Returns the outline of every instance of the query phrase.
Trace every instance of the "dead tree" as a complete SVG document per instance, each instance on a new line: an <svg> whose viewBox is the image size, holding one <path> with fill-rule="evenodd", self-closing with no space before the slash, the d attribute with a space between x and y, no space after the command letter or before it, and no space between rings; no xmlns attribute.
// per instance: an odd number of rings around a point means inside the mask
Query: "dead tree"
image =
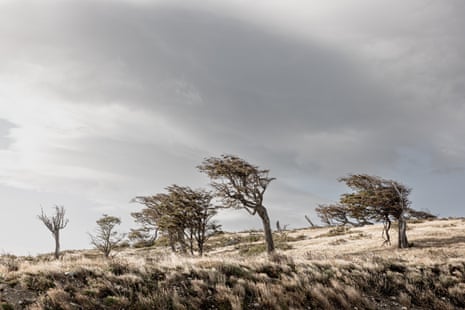
<svg viewBox="0 0 465 310"><path fill-rule="evenodd" d="M60 230L64 229L67 225L69 221L68 219L65 219L65 210L63 206L55 206L55 215L51 216L47 216L41 208L41 215L38 215L38 219L42 221L47 228L52 234L55 241L55 250L54 255L57 260L59 258L60 250Z"/></svg>
<svg viewBox="0 0 465 310"><path fill-rule="evenodd" d="M312 228L316 227L309 217L306 215L304 216L305 218Z"/></svg>

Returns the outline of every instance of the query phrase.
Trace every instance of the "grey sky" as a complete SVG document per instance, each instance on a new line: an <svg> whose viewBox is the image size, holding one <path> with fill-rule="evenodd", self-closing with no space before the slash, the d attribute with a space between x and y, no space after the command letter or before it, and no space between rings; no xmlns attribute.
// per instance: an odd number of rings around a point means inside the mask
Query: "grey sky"
<svg viewBox="0 0 465 310"><path fill-rule="evenodd" d="M266 197L272 219L294 227L305 226L304 213L316 218L312 210L317 204L336 201L346 189L335 180L351 172L371 173L398 180L412 187L413 207L445 216L463 216L461 193L465 182L465 61L465 5L463 1L347 1L342 5L325 1L192 1L66 1L0 1L0 241L0 250L21 253L50 251L53 244L48 232L35 217L43 206L48 213L54 204L65 205L71 221L63 236L63 247L68 248L89 247L87 232L92 231L96 219L104 212L121 216L127 230L132 225L129 213L140 207L128 202L135 195L154 194L173 183L195 187L206 186L208 182L195 168L206 156L233 153L269 170L277 179L270 187ZM238 210L221 214L219 219L226 229L260 227L260 221Z"/></svg>

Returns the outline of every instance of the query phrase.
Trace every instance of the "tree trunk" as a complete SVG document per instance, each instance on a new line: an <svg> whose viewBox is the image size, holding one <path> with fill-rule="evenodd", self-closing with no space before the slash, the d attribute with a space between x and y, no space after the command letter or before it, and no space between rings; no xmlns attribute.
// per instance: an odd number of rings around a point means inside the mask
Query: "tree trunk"
<svg viewBox="0 0 465 310"><path fill-rule="evenodd" d="M407 224L406 220L402 214L399 218L398 223L398 248L407 248L409 247L406 233L407 228Z"/></svg>
<svg viewBox="0 0 465 310"><path fill-rule="evenodd" d="M186 242L184 236L184 232L182 231L178 231L177 234L177 238L180 245L180 249L182 254L187 254L187 247Z"/></svg>
<svg viewBox="0 0 465 310"><path fill-rule="evenodd" d="M55 259L59 259L60 249L59 232L59 230L57 230L57 232L56 230L54 234L55 244L55 254L54 252Z"/></svg>
<svg viewBox="0 0 465 310"><path fill-rule="evenodd" d="M263 206L258 206L257 209L257 213L261 219L263 224L264 231L266 244L267 248L267 253L270 254L274 252L275 248L271 229L270 222L266 208Z"/></svg>
<svg viewBox="0 0 465 310"><path fill-rule="evenodd" d="M307 215L304 216L307 221L311 226L311 227L315 227L314 223L313 223Z"/></svg>
<svg viewBox="0 0 465 310"><path fill-rule="evenodd" d="M200 257L204 256L203 255L203 241L199 241L197 242L199 254Z"/></svg>
<svg viewBox="0 0 465 310"><path fill-rule="evenodd" d="M189 242L189 246L191 255L193 256L194 254L194 239L192 231L190 231Z"/></svg>
<svg viewBox="0 0 465 310"><path fill-rule="evenodd" d="M383 245L388 244L386 245L391 245L390 239L390 235L389 231L391 227L391 219L390 221L389 217L386 217L383 226L384 224L383 230L383 234L381 235L385 238L385 242L384 240Z"/></svg>
<svg viewBox="0 0 465 310"><path fill-rule="evenodd" d="M108 244L109 245L105 245L104 248L104 257L107 258L110 256L111 251L112 247Z"/></svg>
<svg viewBox="0 0 465 310"><path fill-rule="evenodd" d="M175 239L172 233L169 233L169 244L173 253L177 252L176 251L175 243Z"/></svg>

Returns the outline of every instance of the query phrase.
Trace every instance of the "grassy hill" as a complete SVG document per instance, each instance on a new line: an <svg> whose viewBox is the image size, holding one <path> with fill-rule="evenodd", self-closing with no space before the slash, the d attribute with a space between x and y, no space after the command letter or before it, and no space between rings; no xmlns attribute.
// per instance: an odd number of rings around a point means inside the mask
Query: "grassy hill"
<svg viewBox="0 0 465 310"><path fill-rule="evenodd" d="M31 257L18 257L3 255L0 259L0 309L465 309L465 219L451 219L409 223L408 236L414 247L398 250L395 244L382 247L381 226L377 225L345 229L337 228L301 229L274 234L279 251L271 257L266 256L261 232L225 233L210 239L208 245L209 251L205 257L183 257L172 254L164 247L120 249L111 260L104 260L99 253L92 251L66 252L61 260L55 262L50 255ZM397 234L392 231L394 241Z"/></svg>

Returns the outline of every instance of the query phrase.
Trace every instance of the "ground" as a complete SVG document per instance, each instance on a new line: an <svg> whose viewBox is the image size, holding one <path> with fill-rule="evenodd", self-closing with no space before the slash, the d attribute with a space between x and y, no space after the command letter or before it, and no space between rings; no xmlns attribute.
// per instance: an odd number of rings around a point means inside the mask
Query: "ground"
<svg viewBox="0 0 465 310"><path fill-rule="evenodd" d="M4 309L235 309L465 309L465 219L445 219L409 223L407 234L412 247L405 249L397 249L395 226L392 232L393 245L383 246L381 225L346 228L327 227L298 229L274 233L278 252L269 257L264 253L262 232L225 233L209 239L207 253L203 258L174 255L165 247L119 249L112 259L106 260L96 251L81 251L65 252L61 260L55 261L51 255L28 257L2 256L0 262L0 303Z"/></svg>

